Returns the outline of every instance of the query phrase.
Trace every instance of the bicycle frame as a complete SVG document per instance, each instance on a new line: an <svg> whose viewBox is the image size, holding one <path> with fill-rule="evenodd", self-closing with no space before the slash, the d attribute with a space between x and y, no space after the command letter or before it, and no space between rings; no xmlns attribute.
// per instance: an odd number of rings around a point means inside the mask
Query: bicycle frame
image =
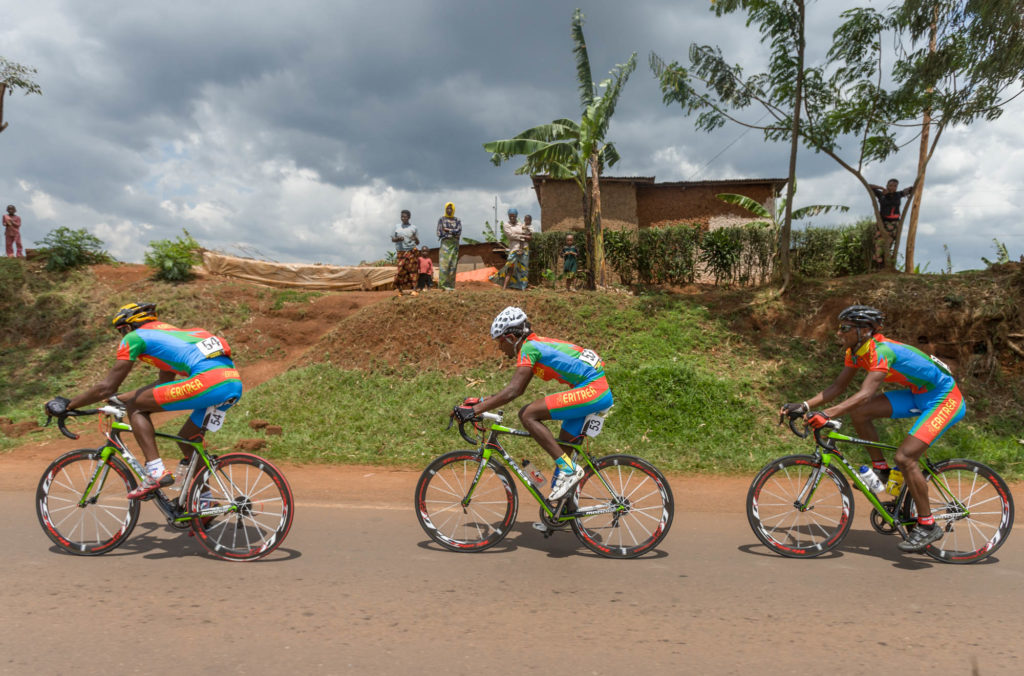
<svg viewBox="0 0 1024 676"><path fill-rule="evenodd" d="M97 410L108 417L109 425L104 431L107 442L99 451L101 460L87 484L79 503L80 507L97 500L104 487L110 470L109 463L111 457L120 457L140 481L145 475L145 469L121 438L121 432L132 431L131 425L119 420L119 409L104 406ZM196 512L185 512L180 498L168 499L159 488L153 496L156 505L172 525L184 529L193 518L215 516L238 510L236 505L231 505L212 507ZM193 458L198 457L224 490L222 479L214 470L209 456L205 450L203 440L195 442L176 435L155 432L155 437L167 439L193 447ZM192 460L185 477L176 477L182 496L197 471L198 461Z"/></svg>
<svg viewBox="0 0 1024 676"><path fill-rule="evenodd" d="M494 457L508 466L524 487L553 521L567 522L582 516L591 516L604 513L624 512L625 508L620 505L613 505L605 508L580 512L564 513L568 495L558 501L554 509L539 492L515 460L497 439L502 434L530 437L529 433L500 424L503 416L484 412L481 416L492 421L491 425L483 431L487 433L484 440L476 448L481 454L481 461L462 503L464 507L470 504L473 494L488 461ZM598 470L583 447L589 437L584 437L584 443L572 443L559 440L558 444L572 449L572 458L574 462L582 460L601 481L609 492L614 495L615 491ZM466 440L476 442L465 433L462 424L459 431Z"/></svg>
<svg viewBox="0 0 1024 676"><path fill-rule="evenodd" d="M835 445L836 441L862 446L872 446L881 449L895 451L899 447L879 442L867 440L843 434L830 427L825 434L823 430L815 430L815 439L817 446L815 456L821 460L821 464L813 470L798 498L796 507L802 512L807 509L820 483L825 467L838 467L865 496L885 523L903 529L904 523L896 519L864 482ZM955 503L965 517L970 512L960 501L955 498L950 490L933 470L930 460L923 456L918 460L923 473L933 478L932 484L944 500ZM905 484L896 498L897 504L908 489ZM789 425L797 436L805 437L808 435L797 433L791 420ZM940 518L951 520L955 517L948 515ZM822 441L822 435L826 440Z"/></svg>

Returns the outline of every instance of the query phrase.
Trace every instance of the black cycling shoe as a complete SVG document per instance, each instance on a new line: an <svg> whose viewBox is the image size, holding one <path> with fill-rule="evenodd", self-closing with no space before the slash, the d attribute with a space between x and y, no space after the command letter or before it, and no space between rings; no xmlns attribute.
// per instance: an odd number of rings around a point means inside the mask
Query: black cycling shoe
<svg viewBox="0 0 1024 676"><path fill-rule="evenodd" d="M932 543L940 539L944 536L944 530L939 526L934 524L931 528L919 524L911 530L908 537L905 541L898 543L899 549L905 552L919 552L923 550Z"/></svg>

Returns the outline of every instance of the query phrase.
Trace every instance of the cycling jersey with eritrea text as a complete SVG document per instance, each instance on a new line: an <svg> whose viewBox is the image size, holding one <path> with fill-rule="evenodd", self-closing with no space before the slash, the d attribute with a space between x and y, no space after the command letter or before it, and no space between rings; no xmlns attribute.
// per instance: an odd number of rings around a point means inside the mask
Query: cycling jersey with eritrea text
<svg viewBox="0 0 1024 676"><path fill-rule="evenodd" d="M936 358L908 345L884 337L877 333L860 347L854 355L850 349L846 351L845 366L864 369L870 372L886 372L884 380L907 388L914 394L918 394L936 389L948 389L956 384L947 366Z"/></svg>
<svg viewBox="0 0 1024 676"><path fill-rule="evenodd" d="M517 367L527 366L532 368L535 375L546 381L553 379L576 388L604 376L604 363L596 353L567 342L541 337L532 332L525 340L519 352Z"/></svg>
<svg viewBox="0 0 1024 676"><path fill-rule="evenodd" d="M199 328L181 329L162 322L149 322L126 334L118 346L117 360L143 361L159 369L181 375L181 379L159 384L153 390L154 398L163 410L194 410L191 419L199 428L206 422L207 429L216 430L223 413L241 397L242 387L240 376L230 357L230 348L225 340ZM215 417L213 410L207 411L211 407L221 414Z"/></svg>
<svg viewBox="0 0 1024 676"><path fill-rule="evenodd" d="M545 396L544 402L552 419L562 421L562 430L572 437L581 435L588 416L607 410L613 405L614 400L604 374L604 363L596 353L570 343L541 337L531 333L520 349L517 366L531 368L535 374L545 381L554 380L572 386L570 390Z"/></svg>
<svg viewBox="0 0 1024 676"><path fill-rule="evenodd" d="M891 418L918 418L909 431L910 435L929 445L938 440L950 427L963 418L966 412L965 401L948 368L938 359L910 346L887 339L880 334L876 334L853 354L847 349L845 363L847 367L863 368L869 371L886 373L884 380L908 388L884 393L892 408Z"/></svg>

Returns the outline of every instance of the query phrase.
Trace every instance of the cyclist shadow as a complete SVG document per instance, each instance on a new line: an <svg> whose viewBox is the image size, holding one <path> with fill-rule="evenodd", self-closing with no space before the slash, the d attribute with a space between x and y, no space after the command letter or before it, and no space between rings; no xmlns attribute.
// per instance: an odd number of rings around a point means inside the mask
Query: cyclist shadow
<svg viewBox="0 0 1024 676"><path fill-rule="evenodd" d="M199 556L215 561L222 561L208 552L186 529L182 530L172 528L165 523L153 521L138 523L125 543L102 556L105 558L127 556L141 556L146 559L156 560ZM268 556L248 563L266 563L287 561L301 557L303 553L281 546ZM60 548L53 546L50 551L65 553Z"/></svg>
<svg viewBox="0 0 1024 676"><path fill-rule="evenodd" d="M599 559L604 558L583 546L570 529L556 531L547 538L539 531L533 528L531 523L516 523L507 537L496 545L478 554L485 555L489 553L509 553L521 548L543 552L550 558L560 559L570 557L586 556ZM638 557L642 559L658 559L667 557L668 553L661 549L657 548ZM435 551L449 551L429 539L418 543L419 547ZM450 552L456 554L461 552Z"/></svg>
<svg viewBox="0 0 1024 676"><path fill-rule="evenodd" d="M884 535L869 529L861 530L851 529L839 546L813 559L832 559L841 558L847 555L857 555L874 557L889 562L896 568L907 570L922 570L945 564L930 558L927 554L903 552L895 545L900 541L899 536L894 534ZM773 557L779 556L760 543L738 546L739 550L751 555ZM998 562L998 558L992 556L971 565L980 565Z"/></svg>

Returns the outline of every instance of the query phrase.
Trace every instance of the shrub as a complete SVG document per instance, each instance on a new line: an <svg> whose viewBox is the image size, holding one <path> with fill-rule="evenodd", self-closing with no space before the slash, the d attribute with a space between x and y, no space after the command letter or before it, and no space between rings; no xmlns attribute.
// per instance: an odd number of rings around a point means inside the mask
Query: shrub
<svg viewBox="0 0 1024 676"><path fill-rule="evenodd" d="M113 262L113 258L103 249L103 241L91 234L85 229L72 230L62 226L53 230L41 241L35 243L41 246L39 254L46 259L46 270L51 271L63 271L87 265Z"/></svg>
<svg viewBox="0 0 1024 676"><path fill-rule="evenodd" d="M723 281L728 282L732 280L736 274L744 248L742 237L744 231L742 227L725 227L707 232L702 239L699 259L713 276L716 285Z"/></svg>
<svg viewBox="0 0 1024 676"><path fill-rule="evenodd" d="M145 253L144 260L146 265L153 269L155 279L174 282L186 281L194 276L192 267L201 263L200 246L190 235L187 230L183 230L185 235L174 240L158 240L150 243L150 249Z"/></svg>

